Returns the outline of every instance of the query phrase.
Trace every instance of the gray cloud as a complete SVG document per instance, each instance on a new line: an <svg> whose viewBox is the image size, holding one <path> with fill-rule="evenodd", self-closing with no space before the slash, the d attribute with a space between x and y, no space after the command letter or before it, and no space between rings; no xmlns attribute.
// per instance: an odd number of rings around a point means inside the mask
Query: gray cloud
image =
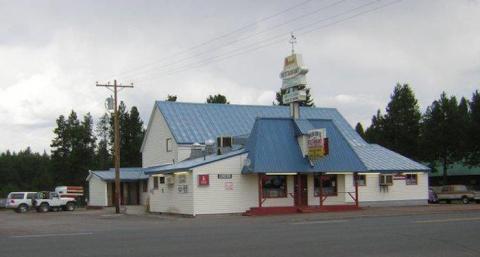
<svg viewBox="0 0 480 257"><path fill-rule="evenodd" d="M333 0L313 1L292 11L238 32L228 39L217 39L209 48L197 49L196 53L207 52L180 63L191 67L210 58L227 53L236 46L221 47L226 43L251 36L248 40L237 42L238 46L261 45L268 36L285 35L284 42L183 72L166 75L162 66L186 57L176 53L280 11L294 4L290 1L277 1L0 1L0 76L3 80L0 84L0 150L21 149L29 145L36 151L48 150L56 118L61 114L66 115L73 109L82 114L90 111L95 117L104 113L103 100L110 92L94 86L96 81L112 80L116 74L122 83L135 82L136 89L122 91L121 96L128 106L137 105L144 120L148 120L154 100L165 98L167 94L177 94L180 101L204 102L207 95L219 92L226 95L233 104L270 104L281 84L278 74L282 68L283 57L289 53L288 32L317 20L370 1L348 1L287 25L278 27L275 31L252 36L266 29L336 1ZM361 120L366 125L377 109L384 109L394 86L397 82L412 84L423 110L443 91L457 96L470 96L473 90L480 87L480 36L478 32L480 21L480 6L478 1L416 1L406 0L388 8L304 35L299 33L297 46L310 70L308 77L316 105L338 108L352 125ZM156 65L142 72L124 72L155 61Z"/></svg>

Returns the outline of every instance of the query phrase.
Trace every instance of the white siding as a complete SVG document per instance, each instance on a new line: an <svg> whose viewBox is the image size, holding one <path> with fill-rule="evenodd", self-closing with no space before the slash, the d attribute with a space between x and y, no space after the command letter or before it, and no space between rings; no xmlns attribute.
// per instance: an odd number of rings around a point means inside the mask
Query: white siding
<svg viewBox="0 0 480 257"><path fill-rule="evenodd" d="M88 205L91 206L99 206L103 207L108 205L107 197L107 183L102 180L96 176L92 174L89 180L89 194Z"/></svg>
<svg viewBox="0 0 480 257"><path fill-rule="evenodd" d="M159 184L159 189L153 189L153 176L150 177L149 182L149 192L150 212L170 213L183 214L194 215L193 208L192 178L192 172L182 173L181 175L184 175L186 179L186 183L180 184L178 179L180 175L178 174L173 175L175 178L175 182L173 185L163 184ZM187 185L188 189L188 193L179 193L178 187L183 185Z"/></svg>
<svg viewBox="0 0 480 257"><path fill-rule="evenodd" d="M244 212L252 207L258 206L258 175L242 175L241 171L246 154L243 154L202 166L193 169L194 209L195 214L237 213ZM209 186L198 186L198 175L205 175L209 175ZM218 174L232 174L232 179L218 179ZM232 189L228 188L231 184Z"/></svg>
<svg viewBox="0 0 480 257"><path fill-rule="evenodd" d="M144 193L144 185L143 181L140 181L140 205L147 205L149 201L148 184L148 180L147 183L147 187Z"/></svg>
<svg viewBox="0 0 480 257"><path fill-rule="evenodd" d="M385 202L385 205L388 205L388 201L407 201L424 200L426 204L428 197L428 177L427 173L417 173L418 181L417 185L406 185L406 180L394 180L392 186L388 186L388 191L381 191L379 184L379 174L366 174L367 179L366 186L359 186L359 199L360 205L368 206L370 202ZM353 179L353 175L348 175L345 177L346 187L347 191L354 191ZM352 199L347 198L346 202L353 202Z"/></svg>
<svg viewBox="0 0 480 257"><path fill-rule="evenodd" d="M148 167L162 164L171 163L174 161L172 160L178 161L178 146L163 116L158 108L154 108L149 125L144 142L142 153L142 167ZM166 142L167 138L171 138L172 142L172 152L166 152Z"/></svg>

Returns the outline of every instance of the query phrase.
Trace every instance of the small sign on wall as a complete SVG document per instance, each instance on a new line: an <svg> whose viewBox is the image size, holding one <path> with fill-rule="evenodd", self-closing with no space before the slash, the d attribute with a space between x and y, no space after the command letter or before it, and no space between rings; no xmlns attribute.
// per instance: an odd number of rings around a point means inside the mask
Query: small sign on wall
<svg viewBox="0 0 480 257"><path fill-rule="evenodd" d="M203 186L208 186L209 184L209 175L207 174L202 174L198 175L198 185Z"/></svg>
<svg viewBox="0 0 480 257"><path fill-rule="evenodd" d="M235 189L233 187L233 182L225 182L224 185L225 190L231 190Z"/></svg>
<svg viewBox="0 0 480 257"><path fill-rule="evenodd" d="M218 179L232 179L232 174L219 174L217 175Z"/></svg>

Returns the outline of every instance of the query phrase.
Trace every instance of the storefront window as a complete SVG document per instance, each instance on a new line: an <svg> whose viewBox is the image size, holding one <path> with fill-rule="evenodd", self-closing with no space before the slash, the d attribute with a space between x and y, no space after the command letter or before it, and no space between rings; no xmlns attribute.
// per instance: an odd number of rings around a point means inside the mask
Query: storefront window
<svg viewBox="0 0 480 257"><path fill-rule="evenodd" d="M327 196L336 196L337 194L337 175L325 175L319 176L321 175L315 175L314 178L314 190L315 196L319 196L320 194L320 183L322 183L322 187L323 191L322 195ZM320 181L320 177L321 179L323 181Z"/></svg>
<svg viewBox="0 0 480 257"><path fill-rule="evenodd" d="M365 186L367 185L366 180L366 175L359 175L357 176L358 186ZM355 180L353 180L353 184L355 187Z"/></svg>
<svg viewBox="0 0 480 257"><path fill-rule="evenodd" d="M418 181L417 180L417 174L406 174L406 185L417 185Z"/></svg>
<svg viewBox="0 0 480 257"><path fill-rule="evenodd" d="M286 176L263 176L262 181L262 185L263 197L266 198L282 198L287 197L287 181Z"/></svg>

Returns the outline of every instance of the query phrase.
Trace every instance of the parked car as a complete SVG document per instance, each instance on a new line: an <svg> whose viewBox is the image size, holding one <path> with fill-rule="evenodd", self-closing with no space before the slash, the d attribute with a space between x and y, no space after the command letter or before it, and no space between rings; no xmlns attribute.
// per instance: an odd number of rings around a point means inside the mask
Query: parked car
<svg viewBox="0 0 480 257"><path fill-rule="evenodd" d="M33 202L33 205L38 212L58 211L63 210L67 211L71 211L75 210L75 199L68 197L61 198L56 192L39 192L36 198Z"/></svg>
<svg viewBox="0 0 480 257"><path fill-rule="evenodd" d="M431 188L429 188L429 195L428 202L431 203L438 203L438 197L436 192Z"/></svg>
<svg viewBox="0 0 480 257"><path fill-rule="evenodd" d="M475 192L470 190L464 185L450 185L446 186L442 186L440 191L436 193L439 201L444 201L448 203L451 203L451 201L458 200L462 201L464 204L468 204L469 202L474 201L475 201L477 197L480 201L480 196L477 196Z"/></svg>
<svg viewBox="0 0 480 257"><path fill-rule="evenodd" d="M11 192L7 197L6 204L6 208L15 209L16 212L20 213L24 213L28 211L32 206L32 200L34 200L37 194L36 192Z"/></svg>

